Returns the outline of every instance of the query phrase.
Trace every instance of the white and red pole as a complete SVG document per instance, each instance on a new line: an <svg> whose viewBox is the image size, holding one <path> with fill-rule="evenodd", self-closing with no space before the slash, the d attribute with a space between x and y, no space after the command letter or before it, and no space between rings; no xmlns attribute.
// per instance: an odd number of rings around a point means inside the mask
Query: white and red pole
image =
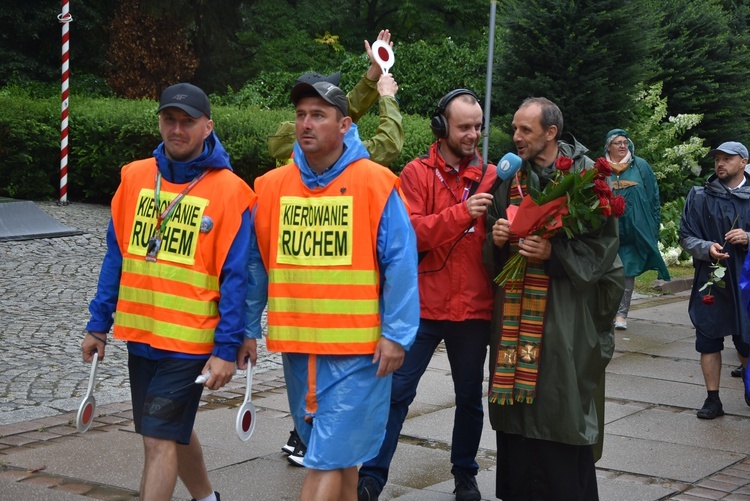
<svg viewBox="0 0 750 501"><path fill-rule="evenodd" d="M62 100L61 121L60 192L59 205L67 205L68 146L68 135L69 81L69 23L73 20L69 10L69 0L62 0L62 13L57 16L59 21L62 25L62 75L61 100Z"/></svg>

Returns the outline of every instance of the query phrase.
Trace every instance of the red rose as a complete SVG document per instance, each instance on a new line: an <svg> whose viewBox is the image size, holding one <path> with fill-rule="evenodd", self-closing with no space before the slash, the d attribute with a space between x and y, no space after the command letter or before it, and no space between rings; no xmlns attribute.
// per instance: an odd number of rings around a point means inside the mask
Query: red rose
<svg viewBox="0 0 750 501"><path fill-rule="evenodd" d="M571 169L573 165L573 161L570 157L561 156L556 159L555 164L556 169L563 172L567 172Z"/></svg>
<svg viewBox="0 0 750 501"><path fill-rule="evenodd" d="M702 302L707 305L711 305L714 304L715 300L714 296L709 294L706 295L702 297Z"/></svg>
<svg viewBox="0 0 750 501"><path fill-rule="evenodd" d="M626 199L622 196L619 195L612 198L610 202L612 208L612 212L615 217L619 217L623 216L626 208Z"/></svg>
<svg viewBox="0 0 750 501"><path fill-rule="evenodd" d="M613 174L613 171L608 161L603 157L599 157L596 161L594 165L598 172L600 178L605 178Z"/></svg>
<svg viewBox="0 0 750 501"><path fill-rule="evenodd" d="M612 213L612 209L609 203L609 199L599 196L599 207L601 210L602 215L606 216L610 216Z"/></svg>
<svg viewBox="0 0 750 501"><path fill-rule="evenodd" d="M595 179L593 185L594 183L593 190L597 195L606 197L608 199L612 197L612 193L610 188L607 182L601 179Z"/></svg>

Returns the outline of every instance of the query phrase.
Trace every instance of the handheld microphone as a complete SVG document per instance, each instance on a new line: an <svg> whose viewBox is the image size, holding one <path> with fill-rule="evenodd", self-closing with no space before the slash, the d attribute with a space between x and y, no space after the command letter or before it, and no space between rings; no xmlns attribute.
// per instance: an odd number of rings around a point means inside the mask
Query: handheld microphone
<svg viewBox="0 0 750 501"><path fill-rule="evenodd" d="M497 164L496 169L496 173L497 177L490 188L486 193L493 194L498 189L503 182L508 180L515 176L522 164L522 159L517 155L513 153L506 153Z"/></svg>

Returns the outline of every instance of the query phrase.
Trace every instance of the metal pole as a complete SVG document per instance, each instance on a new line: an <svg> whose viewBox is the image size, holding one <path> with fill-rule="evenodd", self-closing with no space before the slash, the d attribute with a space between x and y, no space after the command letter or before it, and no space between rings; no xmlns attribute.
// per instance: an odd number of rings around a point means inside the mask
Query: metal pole
<svg viewBox="0 0 750 501"><path fill-rule="evenodd" d="M60 163L60 194L58 205L68 205L67 194L68 152L68 135L69 81L69 23L73 20L69 10L69 0L62 0L62 13L57 16L58 20L62 25L62 66L61 71L62 75L61 98L61 130Z"/></svg>
<svg viewBox="0 0 750 501"><path fill-rule="evenodd" d="M484 125L483 142L482 157L485 165L489 163L487 159L489 142L490 120L491 91L492 89L492 74L494 54L495 22L497 0L491 0L491 4L489 28L488 55L487 63L486 86L484 112Z"/></svg>

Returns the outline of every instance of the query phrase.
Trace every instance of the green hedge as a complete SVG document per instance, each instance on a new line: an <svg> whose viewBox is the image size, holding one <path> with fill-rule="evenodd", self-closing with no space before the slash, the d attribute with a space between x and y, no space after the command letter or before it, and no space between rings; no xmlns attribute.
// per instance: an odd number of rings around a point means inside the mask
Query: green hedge
<svg viewBox="0 0 750 501"><path fill-rule="evenodd" d="M68 190L68 200L101 203L108 203L118 184L120 167L131 161L150 156L160 141L155 111L158 105L152 101L137 101L109 98L73 98L70 102ZM54 199L59 196L60 100L31 98L18 89L0 89L0 109L4 110L0 118L0 196L35 200ZM271 110L256 107L214 106L213 115L216 131L229 154L236 173L252 185L254 179L276 165L267 150L267 136L273 133L281 121L293 119L293 109ZM428 119L414 115L404 115L405 144L402 153L391 167L396 173L410 160L425 153L434 139L430 131ZM510 144L509 137L492 128L490 152L505 151ZM378 115L369 114L360 119L361 137L370 137L378 126ZM499 155L490 153L490 161L496 160Z"/></svg>

